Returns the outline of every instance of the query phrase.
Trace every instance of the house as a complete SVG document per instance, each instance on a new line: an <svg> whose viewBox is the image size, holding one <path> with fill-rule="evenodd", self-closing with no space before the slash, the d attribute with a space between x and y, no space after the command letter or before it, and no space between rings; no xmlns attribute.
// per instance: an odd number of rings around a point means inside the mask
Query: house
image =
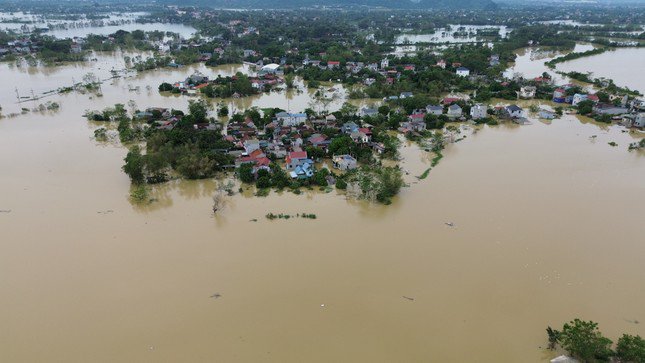
<svg viewBox="0 0 645 363"><path fill-rule="evenodd" d="M450 118L458 118L462 116L462 109L459 105L455 104L452 104L452 105L448 107L447 116Z"/></svg>
<svg viewBox="0 0 645 363"><path fill-rule="evenodd" d="M243 142L243 145L246 153L250 155L253 152L260 149L260 144L259 140L255 139L248 139Z"/></svg>
<svg viewBox="0 0 645 363"><path fill-rule="evenodd" d="M521 118L523 115L523 109L517 105L513 104L514 105L507 106L503 109L509 118Z"/></svg>
<svg viewBox="0 0 645 363"><path fill-rule="evenodd" d="M290 173L290 177L293 179L304 179L311 178L314 174L314 170L313 161L309 159L305 159L301 164L296 166Z"/></svg>
<svg viewBox="0 0 645 363"><path fill-rule="evenodd" d="M456 69L456 73L457 75L462 77L466 77L470 75L470 71L468 68L464 67L460 67Z"/></svg>
<svg viewBox="0 0 645 363"><path fill-rule="evenodd" d="M538 117L542 119L550 120L555 118L556 116L556 114L555 113L548 110L540 109L538 113Z"/></svg>
<svg viewBox="0 0 645 363"><path fill-rule="evenodd" d="M70 52L74 54L77 54L82 52L82 46L80 44L76 43L74 44L72 44L70 48Z"/></svg>
<svg viewBox="0 0 645 363"><path fill-rule="evenodd" d="M631 121L630 127L645 128L645 112L641 112L636 114L631 114L632 118L632 123Z"/></svg>
<svg viewBox="0 0 645 363"><path fill-rule="evenodd" d="M244 58L255 56L257 54L255 50L248 49L244 49L246 50L243 50L243 54Z"/></svg>
<svg viewBox="0 0 645 363"><path fill-rule="evenodd" d="M381 61L381 69L384 69L389 67L389 59L385 58L382 60Z"/></svg>
<svg viewBox="0 0 645 363"><path fill-rule="evenodd" d="M449 105L460 100L460 98L456 97L446 97L442 100L442 104L447 105Z"/></svg>
<svg viewBox="0 0 645 363"><path fill-rule="evenodd" d="M333 166L338 169L341 170L351 170L357 168L357 160L351 156L349 155L339 155L333 157Z"/></svg>
<svg viewBox="0 0 645 363"><path fill-rule="evenodd" d="M385 145L382 143L372 143L372 147L373 151L377 152L379 154L383 154L385 151Z"/></svg>
<svg viewBox="0 0 645 363"><path fill-rule="evenodd" d="M207 77L197 70L195 73L194 73L185 80L185 83L191 85L197 85L202 84L208 82L208 77Z"/></svg>
<svg viewBox="0 0 645 363"><path fill-rule="evenodd" d="M307 151L292 151L287 154L285 161L285 165L287 169L288 170L292 170L306 162L310 160L307 155Z"/></svg>
<svg viewBox="0 0 645 363"><path fill-rule="evenodd" d="M446 61L442 59L437 62L436 66L441 67L443 69L445 69L447 65Z"/></svg>
<svg viewBox="0 0 645 363"><path fill-rule="evenodd" d="M398 129L404 132L407 131L413 131L418 132L425 131L426 129L426 123L422 120L424 119L418 120L413 120L407 121L401 123L401 128Z"/></svg>
<svg viewBox="0 0 645 363"><path fill-rule="evenodd" d="M530 99L535 97L536 93L536 87L534 86L524 86L520 88L519 97L521 98Z"/></svg>
<svg viewBox="0 0 645 363"><path fill-rule="evenodd" d="M364 116L374 117L374 116L378 115L378 110L373 108L363 108L361 111L361 116L366 117Z"/></svg>
<svg viewBox="0 0 645 363"><path fill-rule="evenodd" d="M307 119L307 115L304 113L293 113L281 112L275 115L277 120L281 125L286 126L294 126L305 123Z"/></svg>
<svg viewBox="0 0 645 363"><path fill-rule="evenodd" d="M489 60L489 65L492 67L496 66L500 64L500 58L498 54L494 54L493 56L492 54Z"/></svg>
<svg viewBox="0 0 645 363"><path fill-rule="evenodd" d="M399 97L401 99L410 98L414 96L412 92L402 92Z"/></svg>
<svg viewBox="0 0 645 363"><path fill-rule="evenodd" d="M336 68L340 66L340 62L338 61L328 61L327 64L328 69L332 69Z"/></svg>
<svg viewBox="0 0 645 363"><path fill-rule="evenodd" d="M321 134L315 134L311 136L306 140L313 146L316 147L323 149L326 149L330 143L330 139L329 141L326 136Z"/></svg>
<svg viewBox="0 0 645 363"><path fill-rule="evenodd" d="M597 114L604 115L608 115L612 116L621 115L629 112L629 108L623 107L615 106L611 104L599 104L593 108L593 112Z"/></svg>
<svg viewBox="0 0 645 363"><path fill-rule="evenodd" d="M443 114L443 108L442 106L434 105L427 105L426 108L426 112L427 114L431 114L437 116Z"/></svg>
<svg viewBox="0 0 645 363"><path fill-rule="evenodd" d="M565 90L562 88L558 88L554 90L552 101L558 103L563 103L565 102L566 94L566 90Z"/></svg>
<svg viewBox="0 0 645 363"><path fill-rule="evenodd" d="M359 127L356 123L352 122L348 122L344 124L343 124L341 128L341 131L346 134L350 134L358 131Z"/></svg>
<svg viewBox="0 0 645 363"><path fill-rule="evenodd" d="M487 117L487 106L479 103L470 108L472 109L470 111L471 118L475 120L485 118Z"/></svg>
<svg viewBox="0 0 645 363"><path fill-rule="evenodd" d="M572 100L572 106L577 106L579 103L588 99L588 95L586 94L581 94L575 93Z"/></svg>
<svg viewBox="0 0 645 363"><path fill-rule="evenodd" d="M273 63L269 63L271 64L264 65L260 70L259 74L263 75L270 74L274 74L278 73L280 66L279 64Z"/></svg>

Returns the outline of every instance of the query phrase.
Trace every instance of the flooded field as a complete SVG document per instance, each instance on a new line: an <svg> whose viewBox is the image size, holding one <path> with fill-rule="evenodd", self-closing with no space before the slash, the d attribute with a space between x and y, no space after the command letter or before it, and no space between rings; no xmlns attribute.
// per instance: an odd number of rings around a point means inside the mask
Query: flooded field
<svg viewBox="0 0 645 363"><path fill-rule="evenodd" d="M185 77L197 69L208 75L235 73L241 66L210 68L199 65L173 70L162 69L103 84L103 98L76 93L50 97L61 104L61 110L0 119L0 298L3 307L0 311L0 360L10 362L213 362L329 362L344 361L543 362L556 354L545 350L547 325L556 326L576 317L597 321L605 334L614 339L623 333L644 335L645 315L642 207L645 203L645 154L627 151L627 145L642 135L568 116L548 124L486 126L445 150L443 159L424 181L414 178L429 167L431 156L409 143L401 149L408 187L388 207L349 201L339 192L272 193L264 198L238 194L230 198L223 214L213 217L210 206L216 180L172 182L154 189L155 203L143 207L129 204L129 179L120 170L127 149L98 143L91 138L93 128L81 115L85 109L98 109L133 99L138 105L186 108L188 97L159 95L157 84ZM2 65L0 79L9 89L30 87L55 88L77 74L117 66L122 55L113 55L114 60L66 67L30 71ZM299 111L315 102L310 91L274 93L230 101L240 107L281 107ZM315 213L319 218L269 221L263 217L268 213ZM3 110L17 109L10 92L1 93ZM326 107L341 106L344 90L336 85L340 96Z"/></svg>
<svg viewBox="0 0 645 363"><path fill-rule="evenodd" d="M199 72L214 79L217 75L230 76L238 72L254 73L247 65L227 65L216 67L208 67L203 64L198 64L177 68L166 68L137 74L120 72L125 69L124 55L135 58L135 54L116 52L97 54L91 57L96 61L74 63L70 65L48 67L44 66L32 67L25 64L0 63L1 80L12 86L6 92L0 93L0 103L3 114L20 113L22 108L31 109L42 103L50 101L60 103L62 108L68 105L82 111L87 109L96 110L133 100L141 108L155 106L174 107L178 109L186 109L189 96L159 94L158 87L162 82L171 82L182 81L195 72ZM235 99L212 99L213 104L225 102L232 111L254 107L264 108L277 107L296 112L300 112L309 107L317 111L327 110L336 112L345 101L347 92L341 84L331 84L325 88L321 98L315 97L315 90L306 88L302 81L297 81L298 90L264 93L250 97ZM102 97L98 97L93 93L53 95L47 92L64 87L71 87L74 82L82 82L83 77L90 73L105 81L101 88ZM37 97L43 97L35 101L25 101L17 103L17 97L30 97L32 92ZM376 100L351 100L356 106L372 105ZM120 78L111 79L113 70L118 71Z"/></svg>
<svg viewBox="0 0 645 363"><path fill-rule="evenodd" d="M518 51L515 63L505 71L504 76L511 78L514 76L520 75L525 78L533 78L541 76L545 71L553 76L555 83L561 83L568 82L568 78L562 76L556 73L551 69L547 67L544 63L561 56L570 53L550 49L530 48L525 48ZM593 45L585 43L575 45L573 52L582 52L594 49Z"/></svg>
<svg viewBox="0 0 645 363"><path fill-rule="evenodd" d="M556 69L566 72L585 70L584 71L592 73L594 77L603 77L613 79L617 85L627 87L638 91L645 94L645 48L621 48L614 51L607 52L589 57L582 58L558 64Z"/></svg>
<svg viewBox="0 0 645 363"><path fill-rule="evenodd" d="M404 34L397 37L396 42L398 44L436 43L466 43L473 42L484 41L488 38L484 36L477 36L477 31L488 30L497 30L497 33L500 37L505 38L511 30L505 26L483 25L450 25L450 28L441 28L430 34Z"/></svg>
<svg viewBox="0 0 645 363"><path fill-rule="evenodd" d="M82 19L73 21L69 20L51 19L41 15L36 15L18 12L12 14L4 12L0 12L0 30L6 30L21 31L27 33L37 29L49 28L47 35L53 36L59 38L64 38L85 37L90 34L105 35L112 34L119 30L132 31L136 30L151 31L160 31L178 33L184 38L188 38L196 33L196 28L181 24L157 23L137 23L136 20L148 13L136 12L126 14L114 13L105 14L104 18L94 20Z"/></svg>

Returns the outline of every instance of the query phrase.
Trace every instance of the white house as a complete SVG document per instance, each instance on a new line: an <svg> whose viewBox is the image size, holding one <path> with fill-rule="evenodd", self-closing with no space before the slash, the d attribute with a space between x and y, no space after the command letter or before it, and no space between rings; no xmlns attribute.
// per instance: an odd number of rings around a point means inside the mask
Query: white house
<svg viewBox="0 0 645 363"><path fill-rule="evenodd" d="M514 105L506 106L505 109L506 112L510 118L519 118L523 117L523 109L517 105L513 104Z"/></svg>
<svg viewBox="0 0 645 363"><path fill-rule="evenodd" d="M645 112L640 112L642 113L636 113L628 114L623 116L623 125L627 127L633 127L644 128L645 126Z"/></svg>
<svg viewBox="0 0 645 363"><path fill-rule="evenodd" d="M427 105L426 108L426 113L434 115L439 116L443 114L443 107L438 105Z"/></svg>
<svg viewBox="0 0 645 363"><path fill-rule="evenodd" d="M468 68L464 67L459 67L458 69L457 67L456 73L457 75L462 77L466 77L470 75L470 71Z"/></svg>
<svg viewBox="0 0 645 363"><path fill-rule="evenodd" d="M634 127L636 127L645 128L645 113L642 112L638 114L637 115L634 121Z"/></svg>
<svg viewBox="0 0 645 363"><path fill-rule="evenodd" d="M572 106L575 106L579 104L579 103L588 99L588 95L586 94L581 94L575 93L572 100Z"/></svg>
<svg viewBox="0 0 645 363"><path fill-rule="evenodd" d="M385 58L381 60L381 69L384 69L389 67L389 59Z"/></svg>
<svg viewBox="0 0 645 363"><path fill-rule="evenodd" d="M273 74L277 73L280 66L280 65L275 63L271 63L271 64L264 65L261 69L260 72L264 74Z"/></svg>
<svg viewBox="0 0 645 363"><path fill-rule="evenodd" d="M304 123L307 119L307 115L304 113L293 113L281 112L276 115L277 120L284 126L293 126L298 125Z"/></svg>
<svg viewBox="0 0 645 363"><path fill-rule="evenodd" d="M460 106L456 104L452 104L452 105L448 107L447 116L450 118L458 118L462 116L462 109Z"/></svg>
<svg viewBox="0 0 645 363"><path fill-rule="evenodd" d="M519 93L520 98L531 99L529 98L534 98L536 94L536 87L534 86L525 86L520 88L520 95Z"/></svg>
<svg viewBox="0 0 645 363"><path fill-rule="evenodd" d="M333 164L335 168L342 170L351 170L356 168L357 166L357 160L351 156L349 155L338 155L333 157Z"/></svg>
<svg viewBox="0 0 645 363"><path fill-rule="evenodd" d="M470 112L471 118L475 120L487 117L487 106L478 103L472 107L471 108Z"/></svg>

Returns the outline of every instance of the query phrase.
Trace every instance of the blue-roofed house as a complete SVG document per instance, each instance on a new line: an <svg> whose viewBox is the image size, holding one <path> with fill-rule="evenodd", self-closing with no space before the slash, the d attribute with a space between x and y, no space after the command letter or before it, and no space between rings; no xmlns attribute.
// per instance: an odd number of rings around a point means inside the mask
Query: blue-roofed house
<svg viewBox="0 0 645 363"><path fill-rule="evenodd" d="M290 174L291 178L296 179L306 179L312 177L314 174L314 164L313 160L309 159L303 159L300 164L293 168Z"/></svg>
<svg viewBox="0 0 645 363"><path fill-rule="evenodd" d="M341 129L343 133L350 134L359 130L359 126L355 123L350 121L342 125Z"/></svg>

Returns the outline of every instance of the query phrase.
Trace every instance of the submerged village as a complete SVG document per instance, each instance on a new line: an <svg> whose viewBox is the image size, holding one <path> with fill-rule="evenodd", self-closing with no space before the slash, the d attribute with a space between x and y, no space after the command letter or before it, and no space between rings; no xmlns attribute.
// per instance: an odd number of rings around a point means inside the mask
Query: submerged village
<svg viewBox="0 0 645 363"><path fill-rule="evenodd" d="M352 197L387 203L405 185L401 176L406 171L395 166L401 141L417 142L425 151L433 154L432 168L438 163L445 145L463 140L467 135L460 126L495 125L504 122L530 126L530 118L548 121L561 117L564 113L585 115L603 123L616 123L636 130L645 128L645 102L637 92L618 88L610 80L600 79L589 81L598 87L591 91L576 83L557 84L547 72L533 79L513 78L493 78L474 72L459 62L448 62L442 58L430 65L403 63L397 57L383 58L380 62L367 64L357 61L314 60L307 54L301 64L288 64L286 58L276 59L264 57L254 50L244 50L245 58L261 58L256 63L248 63L255 72L211 79L198 71L183 80L160 83L159 92L188 96L189 112L160 107L149 107L128 117L122 105L104 111L87 114L88 119L95 121L119 121L118 131L121 141L147 141L145 148L136 147L127 155L124 169L135 185L153 184L170 180L172 174L187 178L211 177L216 171L233 172L244 184L256 184L258 195L266 195L269 188L289 189L297 193L301 187L319 187L327 192L333 186L341 190L350 188ZM212 98L241 98L282 88L294 89L294 75L321 72L341 73L344 79L357 78L365 88L381 83L393 87L419 76L417 67L449 77L454 84L465 81L471 84L499 87L497 93L515 96L517 102L507 99L491 104L489 99L498 95L477 96L477 92L455 92L440 99L418 96L411 90L384 97L377 106L359 108L346 101L337 112L317 112L311 108L295 112L278 108L267 109L229 110L225 104L212 105L205 101ZM517 105L534 99L548 100L552 106L540 107L532 105L526 109ZM488 68L499 65L499 55L493 54L488 58ZM147 195L142 188L136 188L134 196L142 201ZM99 138L106 138L107 128L100 128L94 133ZM320 86L318 93L336 91L333 86ZM185 147L190 156L182 157L179 146ZM213 54L201 54L201 61L207 62ZM640 149L644 143L635 142L629 148ZM430 168L416 178L427 178ZM227 122L218 121L217 117L227 117ZM174 61L168 66L179 67Z"/></svg>
<svg viewBox="0 0 645 363"><path fill-rule="evenodd" d="M642 205L645 201L645 6L637 2L564 2L540 3L488 1L287 0L272 5L251 0L129 1L10 1L0 3L0 148L2 197L0 201L0 298L4 301L0 316L8 334L0 334L3 362L95 361L358 362L645 362Z"/></svg>
<svg viewBox="0 0 645 363"><path fill-rule="evenodd" d="M73 23L31 29L23 24L17 31L4 31L0 54L4 59L37 64L77 61L96 53L121 49L149 53L145 56L126 56L124 70L112 70L110 79L128 75L128 71L143 72L153 69L179 69L194 63L210 66L242 63L247 71L209 77L197 70L186 78L160 81L158 92L186 99L188 112L156 105L130 105L128 113L124 102L104 110L88 110L85 116L92 121L109 123L93 132L98 141L108 141L116 132L121 143L130 147L123 169L133 182L132 199L141 202L148 201L147 185L161 183L178 177L197 179L233 172L244 184L256 184L258 195L266 195L270 187L298 192L300 187L317 187L329 191L332 185L354 197L388 203L404 185L402 174L408 172L396 166L399 144L411 141L433 156L432 166L417 178L425 178L441 158L444 146L468 137L461 126L496 125L504 121L528 126L530 119L553 120L565 114L579 114L605 124L617 123L636 130L645 127L645 103L640 92L616 85L610 78L595 78L586 72L562 72L555 69L556 63L641 45L639 36L628 42L613 40L621 30L621 38L631 36L637 27L604 26L607 33L598 33L601 28L516 19L514 29L493 25L476 28L461 27L440 29L436 36L414 46L418 50L398 52L399 44L409 48L409 34L401 27L389 33L378 27L396 22L396 17L379 13L367 17L373 24L365 27L359 15L350 12L335 20L326 12L307 12L290 22L271 13L249 18L249 14L170 6L157 9L146 20L187 23L200 29L200 34L188 38L171 32L134 30L60 40L47 34L65 26L86 26L83 22ZM567 52L544 63L550 68L533 78L505 72L517 48L543 47L566 50L577 43L560 37L565 31L581 41L595 42L599 46L583 52ZM314 91L312 107L297 109L279 107L234 109L220 100L240 99L284 90L298 93ZM82 81L53 92L88 92L100 97L102 80L89 73ZM333 113L326 108L333 101L338 101L337 84L347 89L343 106ZM426 19L402 13L409 28L430 26ZM308 21L315 22L310 35L297 34ZM366 99L372 104L358 108L350 101ZM441 25L451 14L438 14L433 21ZM39 110L55 110L59 105L49 102ZM508 22L503 12L491 23ZM629 149L643 148L643 143L634 142ZM480 15L473 12L471 21L480 22ZM617 17L631 17L635 14L619 12ZM592 11L583 16L596 16Z"/></svg>

